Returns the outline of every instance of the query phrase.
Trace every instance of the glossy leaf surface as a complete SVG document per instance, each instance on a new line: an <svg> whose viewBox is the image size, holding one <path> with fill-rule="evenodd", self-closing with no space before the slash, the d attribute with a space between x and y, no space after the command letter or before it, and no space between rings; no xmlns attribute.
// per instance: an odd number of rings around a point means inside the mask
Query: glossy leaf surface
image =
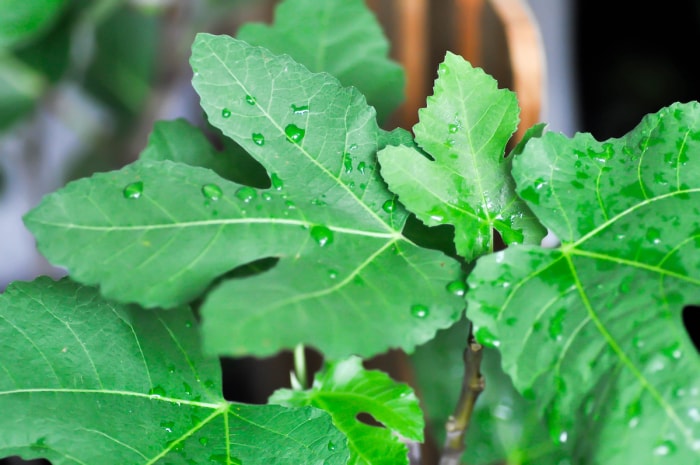
<svg viewBox="0 0 700 465"><path fill-rule="evenodd" d="M423 440L423 417L418 400L409 386L394 381L384 372L363 369L361 359L354 357L343 361L328 363L320 373L316 375L312 388L307 391L280 390L271 395L270 402L299 407L310 405L326 411L330 414L336 427L348 436L348 444L351 454L349 465L395 465L408 463L407 448L398 438L400 437L419 442ZM383 427L364 423L360 415L367 415L383 425Z"/></svg>
<svg viewBox="0 0 700 465"><path fill-rule="evenodd" d="M539 243L546 233L527 207L515 194L510 169L513 156L504 158L506 144L517 127L519 111L515 95L508 90L498 89L495 80L460 57L448 52L438 71L433 96L428 97L427 107L419 110L420 121L414 128L416 143L434 159L431 160L418 150L403 146L385 148L379 155L382 175L402 203L428 226L451 224L455 226L455 243L457 252L469 261L493 250L493 231L498 231L507 244L524 243Z"/></svg>
<svg viewBox="0 0 700 465"><path fill-rule="evenodd" d="M380 123L385 120L404 98L404 74L401 66L388 58L389 45L374 14L369 10L363 0L287 0L277 5L274 24L270 26L251 23L244 25L239 31L236 37L253 45L262 46L278 54L288 53L297 61L315 72L325 71L338 78L344 86L355 86L365 95L369 103L376 108Z"/></svg>
<svg viewBox="0 0 700 465"><path fill-rule="evenodd" d="M469 279L469 315L477 326L476 335L482 343L500 347L505 369L521 392L534 398L549 420L552 436L571 449L577 463L696 463L700 458L700 358L683 325L681 313L685 305L700 303L700 104L675 104L647 117L625 137L599 142L586 133L571 138L551 133L530 142L513 164L519 193L543 221L563 242L557 250L521 245L479 260Z"/></svg>
<svg viewBox="0 0 700 465"><path fill-rule="evenodd" d="M459 264L443 254L418 247L400 234L408 215L387 190L376 169L376 152L383 140L395 137L379 129L372 109L355 89L345 89L329 74L313 74L287 56L274 56L264 49L231 38L201 34L195 42L192 63L196 71L194 83L211 123L255 157L269 172L271 188L258 189L225 180L211 170L168 161L142 160L120 170L77 181L49 196L26 217L26 223L37 238L40 251L54 263L67 267L75 280L98 285L109 298L151 306L171 307L199 297L218 277L239 266L268 257L281 258L273 269L247 279L225 280L207 295L202 310L206 349L213 353L268 355L304 342L332 357L374 354L395 346L410 350L460 317L461 301L446 289L459 275ZM354 335L358 332L366 335L361 341Z"/></svg>
<svg viewBox="0 0 700 465"><path fill-rule="evenodd" d="M327 413L310 407L290 408L230 403L222 398L219 360L201 356L197 327L190 309L183 307L166 311L155 310L147 312L132 306L114 304L101 298L95 289L80 286L66 279L56 282L45 277L31 283L14 283L0 297L0 409L0 456L19 455L25 458L45 457L55 465L70 464L100 465L107 464L276 464L321 463L341 465L347 462L348 452L344 436L334 427Z"/></svg>

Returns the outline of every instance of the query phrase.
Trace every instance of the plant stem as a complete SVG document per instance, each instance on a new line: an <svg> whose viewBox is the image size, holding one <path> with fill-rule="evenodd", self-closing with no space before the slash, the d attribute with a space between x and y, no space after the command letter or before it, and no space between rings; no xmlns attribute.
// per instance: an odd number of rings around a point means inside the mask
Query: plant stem
<svg viewBox="0 0 700 465"><path fill-rule="evenodd" d="M305 348L303 344L298 344L294 350L294 363L295 375L296 379L299 383L302 391L308 389L307 367L306 363Z"/></svg>
<svg viewBox="0 0 700 465"><path fill-rule="evenodd" d="M471 324L466 348L463 355L464 363L464 378L459 400L453 414L446 423L446 438L439 465L459 465L465 448L465 435L471 419L476 400L485 387L485 381L480 371L480 367L484 348L474 340Z"/></svg>

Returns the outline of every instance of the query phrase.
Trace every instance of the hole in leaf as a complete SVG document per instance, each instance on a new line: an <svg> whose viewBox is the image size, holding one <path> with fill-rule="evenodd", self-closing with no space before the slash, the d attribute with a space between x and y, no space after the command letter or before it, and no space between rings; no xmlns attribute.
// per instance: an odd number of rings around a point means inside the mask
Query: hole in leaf
<svg viewBox="0 0 700 465"><path fill-rule="evenodd" d="M684 307L682 314L683 323L696 349L700 352L700 306L693 305L689 305Z"/></svg>
<svg viewBox="0 0 700 465"><path fill-rule="evenodd" d="M360 422L369 426L381 428L386 428L383 424L375 419L372 415L366 412L361 412L356 415L356 419Z"/></svg>

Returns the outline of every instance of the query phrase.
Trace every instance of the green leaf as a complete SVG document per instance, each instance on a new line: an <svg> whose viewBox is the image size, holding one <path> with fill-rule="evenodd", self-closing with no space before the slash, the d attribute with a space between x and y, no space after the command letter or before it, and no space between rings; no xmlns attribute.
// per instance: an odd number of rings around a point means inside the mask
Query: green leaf
<svg viewBox="0 0 700 465"><path fill-rule="evenodd" d="M455 243L457 252L469 261L493 250L493 231L497 230L507 244L524 243L539 243L546 233L523 202L514 194L514 183L509 173L512 157L504 158L505 146L517 127L519 112L515 95L508 90L498 89L495 80L460 57L448 52L439 69L433 96L429 97L427 107L419 111L420 122L414 127L416 142L432 159L415 149L407 147L387 147L379 153L382 176L402 203L428 226L451 224L455 226Z"/></svg>
<svg viewBox="0 0 700 465"><path fill-rule="evenodd" d="M104 296L145 306L169 307L196 299L219 277L233 269L259 259L278 257L280 262L269 271L244 279L225 280L207 295L202 310L206 350L217 353L269 355L304 342L335 358L356 354L369 356L397 346L409 351L458 319L461 312L461 300L447 290L448 284L459 276L459 264L442 253L420 248L400 234L407 215L388 192L376 170L376 149L386 134L378 129L374 112L355 89L346 89L328 74L313 74L287 56L276 56L238 40L202 34L195 41L192 63L197 72L194 83L211 122L263 164L272 178L270 189L257 189L227 181L210 170L167 161L142 160L120 170L80 180L47 197L24 218L42 253L54 264L66 267L74 279L87 284L99 284ZM291 106L309 106L308 112L295 112Z"/></svg>
<svg viewBox="0 0 700 465"><path fill-rule="evenodd" d="M347 463L348 451L344 436L335 428L326 413L313 408L290 408L229 403L221 395L220 369L218 359L200 356L198 333L193 315L187 308L146 312L133 306L119 305L102 299L95 289L80 286L66 279L57 282L41 277L34 283L13 283L0 298L0 412L0 456L19 455L26 459L43 457L55 464L145 464L165 463L250 464Z"/></svg>
<svg viewBox="0 0 700 465"><path fill-rule="evenodd" d="M0 0L0 48L11 47L25 42L45 31L58 16L66 3L66 0Z"/></svg>
<svg viewBox="0 0 700 465"><path fill-rule="evenodd" d="M378 119L382 123L403 100L405 79L402 67L388 58L389 45L374 14L369 10L363 0L285 0L277 6L274 25L270 26L259 24L246 24L239 30L237 38L254 45L262 46L277 54L288 54L314 72L324 71L336 76L344 86L355 86L365 95L369 103L377 109Z"/></svg>
<svg viewBox="0 0 700 465"><path fill-rule="evenodd" d="M269 178L262 167L239 147L234 147L227 137L223 142L229 145L220 151L214 148L199 128L194 126L182 118L170 121L159 121L155 123L146 148L138 157L142 160L168 160L211 169L223 178L240 183L251 183L255 185L269 185Z"/></svg>
<svg viewBox="0 0 700 465"><path fill-rule="evenodd" d="M312 388L306 391L298 391L285 389L276 391L270 398L271 403L300 407L310 405L327 411L331 416L336 427L347 436L351 456L348 464L357 465L363 464L372 465L384 464L388 465L407 464L407 448L398 437L420 442L423 440L423 418L418 400L409 386L394 381L386 374L380 371L366 370L362 367L362 360L356 357L352 357L346 360L338 362L327 362L321 372L316 375ZM362 414L368 414L385 427L371 426L363 422L357 417Z"/></svg>
<svg viewBox="0 0 700 465"><path fill-rule="evenodd" d="M45 78L34 69L26 65L11 55L0 50L0 131L2 131L32 110L36 102L44 92L47 86Z"/></svg>
<svg viewBox="0 0 700 465"><path fill-rule="evenodd" d="M700 303L700 157L700 103L676 104L648 116L626 137L599 142L586 133L571 138L551 133L529 142L513 165L519 193L562 242L560 249L519 246L479 260L469 279L469 317L474 321L479 341L501 348L504 368L524 395L534 397L549 421L552 435L571 449L577 463L697 463L700 458L700 358L684 327L681 314L684 305Z"/></svg>

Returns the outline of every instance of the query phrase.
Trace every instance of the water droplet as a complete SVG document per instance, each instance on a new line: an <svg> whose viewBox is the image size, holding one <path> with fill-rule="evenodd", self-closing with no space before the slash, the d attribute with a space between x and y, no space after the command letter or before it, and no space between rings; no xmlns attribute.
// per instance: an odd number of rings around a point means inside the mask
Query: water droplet
<svg viewBox="0 0 700 465"><path fill-rule="evenodd" d="M216 386L215 385L214 381L210 380L208 380L204 382L204 386L208 389L212 389Z"/></svg>
<svg viewBox="0 0 700 465"><path fill-rule="evenodd" d="M566 443L568 439L568 432L564 431L560 433L558 437L560 443Z"/></svg>
<svg viewBox="0 0 700 465"><path fill-rule="evenodd" d="M456 280L449 283L446 288L449 292L460 297L465 295L467 288L466 283L460 280Z"/></svg>
<svg viewBox="0 0 700 465"><path fill-rule="evenodd" d="M356 144L352 144L349 146L349 150L352 151L356 150L358 147L358 145Z"/></svg>
<svg viewBox="0 0 700 465"><path fill-rule="evenodd" d="M246 95L245 99L247 103L251 105L255 105L256 103L256 98L250 95Z"/></svg>
<svg viewBox="0 0 700 465"><path fill-rule="evenodd" d="M189 396L193 395L192 394L192 388L188 383L184 382L183 381L183 386L185 394Z"/></svg>
<svg viewBox="0 0 700 465"><path fill-rule="evenodd" d="M166 393L163 387L159 386L154 386L149 390L148 394L153 397L165 397Z"/></svg>
<svg viewBox="0 0 700 465"><path fill-rule="evenodd" d="M246 203L248 203L253 200L257 197L257 192L253 187L245 186L238 189L235 194L237 198L241 200Z"/></svg>
<svg viewBox="0 0 700 465"><path fill-rule="evenodd" d="M333 242L333 232L328 227L321 225L317 225L310 228L310 234L313 239L319 246L323 247L329 245Z"/></svg>
<svg viewBox="0 0 700 465"><path fill-rule="evenodd" d="M657 444L653 451L654 455L661 456L665 456L673 454L676 450L676 444L669 440L665 440Z"/></svg>
<svg viewBox="0 0 700 465"><path fill-rule="evenodd" d="M253 133L252 135L252 139L255 144L259 146L263 146L265 142L265 139L263 135L259 133Z"/></svg>
<svg viewBox="0 0 700 465"><path fill-rule="evenodd" d="M214 184L204 184L201 189L202 194L208 199L215 201L220 199L223 194L222 189L218 185Z"/></svg>
<svg viewBox="0 0 700 465"><path fill-rule="evenodd" d="M555 341L559 341L562 337L561 337L563 330L563 322L567 312L566 308L560 308L549 322L549 327L548 329L551 339Z"/></svg>
<svg viewBox="0 0 700 465"><path fill-rule="evenodd" d="M500 347L500 342L496 336L486 327L482 327L475 328L474 334L475 338L482 344L489 347Z"/></svg>
<svg viewBox="0 0 700 465"><path fill-rule="evenodd" d="M326 202L322 200L318 199L314 199L310 202L314 205L317 206L325 206L326 204Z"/></svg>
<svg viewBox="0 0 700 465"><path fill-rule="evenodd" d="M350 174L353 170L352 162L352 158L350 154L348 153L344 153L342 159L344 168L346 173Z"/></svg>
<svg viewBox="0 0 700 465"><path fill-rule="evenodd" d="M459 126L454 124L450 124L449 123L448 128L449 133L453 134L458 132L459 128Z"/></svg>
<svg viewBox="0 0 700 465"><path fill-rule="evenodd" d="M296 209L296 206L294 202L290 200L286 200L285 203L288 209Z"/></svg>
<svg viewBox="0 0 700 465"><path fill-rule="evenodd" d="M200 437L199 439L199 443L203 446L207 446L209 441L210 440L206 437Z"/></svg>
<svg viewBox="0 0 700 465"><path fill-rule="evenodd" d="M170 364L167 368L169 373L171 374L175 373L176 369L175 365Z"/></svg>
<svg viewBox="0 0 700 465"><path fill-rule="evenodd" d="M223 108L221 112L221 116L224 118L228 118L231 116L231 112L229 109L225 108Z"/></svg>
<svg viewBox="0 0 700 465"><path fill-rule="evenodd" d="M327 445L328 450L331 451L335 451L336 449L336 445L331 441L329 441Z"/></svg>
<svg viewBox="0 0 700 465"><path fill-rule="evenodd" d="M445 141L444 144L446 147L451 148L455 145L455 140L453 139L449 139Z"/></svg>
<svg viewBox="0 0 700 465"><path fill-rule="evenodd" d="M365 162L360 162L357 167L358 171L363 175L365 174L366 166Z"/></svg>
<svg viewBox="0 0 700 465"><path fill-rule="evenodd" d="M308 113L309 109L308 105L297 106L293 104L292 103L291 108L294 114L298 115L302 115L306 113Z"/></svg>
<svg viewBox="0 0 700 465"><path fill-rule="evenodd" d="M383 203L382 208L385 212L390 214L396 210L396 201L393 199L389 199Z"/></svg>
<svg viewBox="0 0 700 465"><path fill-rule="evenodd" d="M656 228L650 227L647 231L646 235L646 239L650 242L655 245L657 245L661 242L660 238L661 236L661 232L660 230Z"/></svg>
<svg viewBox="0 0 700 465"><path fill-rule="evenodd" d="M328 275L330 279L336 279L338 275L338 272L335 270L329 270Z"/></svg>
<svg viewBox="0 0 700 465"><path fill-rule="evenodd" d="M442 76L444 76L448 74L449 73L449 69L447 65L445 63L441 63L439 66L438 70L438 74Z"/></svg>
<svg viewBox="0 0 700 465"><path fill-rule="evenodd" d="M294 142L292 143L299 144L303 140L305 133L304 129L300 128L293 124L288 124L285 129L285 133L289 141Z"/></svg>
<svg viewBox="0 0 700 465"><path fill-rule="evenodd" d="M166 432L171 433L172 433L175 423L172 421L161 421L160 426L166 430Z"/></svg>
<svg viewBox="0 0 700 465"><path fill-rule="evenodd" d="M276 173L272 173L270 176L272 185L275 190L280 190L283 188L284 184L283 182Z"/></svg>
<svg viewBox="0 0 700 465"><path fill-rule="evenodd" d="M188 328L192 328L193 325L191 321L187 320L185 323L185 327Z"/></svg>
<svg viewBox="0 0 700 465"><path fill-rule="evenodd" d="M123 197L130 199L138 199L142 195L144 187L144 183L142 181L138 181L128 184L123 190Z"/></svg>
<svg viewBox="0 0 700 465"><path fill-rule="evenodd" d="M417 304L412 306L411 305L410 312L411 310L411 315L417 318L422 319L426 318L429 314L429 309L426 305Z"/></svg>

